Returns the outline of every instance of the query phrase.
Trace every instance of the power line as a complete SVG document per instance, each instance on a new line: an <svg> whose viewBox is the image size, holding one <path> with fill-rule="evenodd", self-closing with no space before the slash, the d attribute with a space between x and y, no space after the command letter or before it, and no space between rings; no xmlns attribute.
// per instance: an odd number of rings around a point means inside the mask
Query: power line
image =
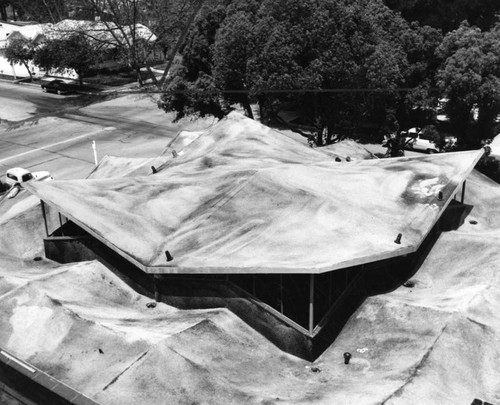
<svg viewBox="0 0 500 405"><path fill-rule="evenodd" d="M317 89L259 89L251 91L247 89L208 90L171 90L167 93L174 94L191 94L198 91L207 93L220 94L266 94L313 93L328 93L332 94L349 93L407 93L416 89L414 88L358 88L354 89L350 88L339 88ZM143 89L131 90L118 90L114 92L106 92L112 94L163 94L167 92L163 90L144 88ZM431 88L430 91L437 91L438 89ZM94 92L90 92L87 94L99 94Z"/></svg>

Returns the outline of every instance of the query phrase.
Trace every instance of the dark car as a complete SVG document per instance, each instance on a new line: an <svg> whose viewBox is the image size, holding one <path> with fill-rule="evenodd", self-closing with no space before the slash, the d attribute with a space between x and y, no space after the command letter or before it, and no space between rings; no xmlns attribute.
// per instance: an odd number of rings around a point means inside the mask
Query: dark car
<svg viewBox="0 0 500 405"><path fill-rule="evenodd" d="M65 82L65 81L58 79L56 79L49 82L41 84L42 90L45 92L53 92L59 94L68 94L72 92L72 86Z"/></svg>

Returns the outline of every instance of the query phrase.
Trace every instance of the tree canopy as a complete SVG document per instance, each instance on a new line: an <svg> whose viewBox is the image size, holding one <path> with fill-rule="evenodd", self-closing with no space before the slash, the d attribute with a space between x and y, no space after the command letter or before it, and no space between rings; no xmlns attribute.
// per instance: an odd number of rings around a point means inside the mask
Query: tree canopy
<svg viewBox="0 0 500 405"><path fill-rule="evenodd" d="M35 46L32 41L23 37L13 38L9 40L5 49L5 56L9 63L22 64L24 65L31 79L33 76L29 66L29 62L34 58L35 52Z"/></svg>
<svg viewBox="0 0 500 405"><path fill-rule="evenodd" d="M479 146L482 139L492 138L495 134L496 120L500 112L500 23L497 23L490 31L483 31L464 22L459 28L447 34L435 53L444 61L437 73L438 84L442 92L447 98L447 112L457 134L470 146Z"/></svg>
<svg viewBox="0 0 500 405"><path fill-rule="evenodd" d="M283 110L291 110L297 113L292 128L313 139L319 145L359 133L366 127L384 132L386 117L394 115L405 124L422 127L435 124L437 102L445 97L451 131L457 135L462 146L478 146L482 139L494 136L500 110L500 24L490 18L500 6L490 0L474 0L477 9L460 0L445 14L445 0L438 0L435 5L443 21L431 21L418 14L431 3L421 0L220 0L217 6L204 11L199 17L181 49L182 59L159 103L165 111L176 111L176 117L212 114L220 118L238 105L252 118L256 110L251 107L258 104L261 120L290 125L290 120L283 120ZM482 27L472 25L466 21L459 25L460 18L475 22Z"/></svg>
<svg viewBox="0 0 500 405"><path fill-rule="evenodd" d="M99 54L99 50L89 40L86 36L78 33L75 33L65 37L57 38L46 41L43 45L37 48L34 57L34 63L48 70L52 69L61 72L67 69L73 69L77 74L81 85L83 85L83 78L98 60Z"/></svg>
<svg viewBox="0 0 500 405"><path fill-rule="evenodd" d="M395 10L401 12L403 17L409 21L417 21L424 25L428 25L440 29L445 33L457 29L463 21L467 21L471 25L475 25L486 31L496 23L496 16L500 11L500 2L497 0L441 0L385 0L386 5Z"/></svg>
<svg viewBox="0 0 500 405"><path fill-rule="evenodd" d="M10 5L14 10L17 16L21 19L26 21L27 20L37 21L43 23L47 22L54 23L68 17L69 10L70 10L77 6L78 0L10 0L6 1L2 1L0 4Z"/></svg>
<svg viewBox="0 0 500 405"><path fill-rule="evenodd" d="M402 17L385 6L381 0L267 0L241 1L235 0L226 7L221 5L198 20L183 50L183 65L162 99L162 107L167 110L175 110L178 117L197 112L194 94L199 85L211 88L210 106L216 116L228 111L236 103L241 104L249 116L252 116L251 101L258 101L264 119L279 119L281 110L292 104L305 118L304 125L316 132L316 143L328 142L335 137L349 135L366 119L375 117L383 122L386 109L394 106L402 100L396 90L408 81L416 81L428 75L426 57L434 51L432 45L441 38L429 26L425 31L417 24L408 24Z"/></svg>
<svg viewBox="0 0 500 405"><path fill-rule="evenodd" d="M95 49L112 43L119 58L139 75L143 66L149 68L152 45L140 35L140 23L152 29L165 59L163 76L159 79L150 74L158 89L166 89L158 105L167 111L175 111L177 119L187 115L211 115L222 117L234 108L241 108L252 118L257 108L261 119L289 125L319 145L359 133L366 127L372 132L387 132L387 117L392 115L402 124L400 129L435 124L437 100L445 98L450 130L455 133L463 145L478 146L482 139L495 135L500 108L499 20L500 2L495 0L321 0L0 0L0 9L4 15L9 5L21 18L55 23L65 18L96 20L95 26L108 34L100 36L84 29L71 29L36 51L28 41L11 43L8 60L26 64L33 52L36 63L46 67L73 68L83 77L96 58ZM284 111L294 111L295 119L285 119Z"/></svg>

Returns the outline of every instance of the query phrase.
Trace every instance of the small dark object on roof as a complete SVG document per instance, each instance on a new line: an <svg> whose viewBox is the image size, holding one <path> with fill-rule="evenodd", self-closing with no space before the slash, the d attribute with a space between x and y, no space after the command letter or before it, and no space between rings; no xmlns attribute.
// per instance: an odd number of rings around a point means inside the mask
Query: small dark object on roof
<svg viewBox="0 0 500 405"><path fill-rule="evenodd" d="M476 398L476 400L475 398L471 404L472 405L493 405L493 404Z"/></svg>
<svg viewBox="0 0 500 405"><path fill-rule="evenodd" d="M473 225L476 225L478 222L475 220L470 220L469 223Z"/></svg>
<svg viewBox="0 0 500 405"><path fill-rule="evenodd" d="M349 364L349 362L352 356L351 353L347 352L345 352L343 356L344 356L344 364Z"/></svg>
<svg viewBox="0 0 500 405"><path fill-rule="evenodd" d="M337 162L341 162L341 158L340 157L336 157L335 160Z"/></svg>
<svg viewBox="0 0 500 405"><path fill-rule="evenodd" d="M146 307L149 308L155 308L156 306L156 302L150 302L146 304Z"/></svg>
<svg viewBox="0 0 500 405"><path fill-rule="evenodd" d="M35 256L33 260L36 261L41 261L42 259L40 256L36 256L36 258Z"/></svg>
<svg viewBox="0 0 500 405"><path fill-rule="evenodd" d="M318 367L314 367L316 366L310 368L311 372L318 373L316 372L321 372L321 369Z"/></svg>
<svg viewBox="0 0 500 405"><path fill-rule="evenodd" d="M410 280L406 281L403 285L404 287L411 288L415 287L415 282L414 282Z"/></svg>
<svg viewBox="0 0 500 405"><path fill-rule="evenodd" d="M394 242L394 243L399 244L401 244L401 241L402 235L403 234L399 233L398 234Z"/></svg>
<svg viewBox="0 0 500 405"><path fill-rule="evenodd" d="M166 251L165 252L166 257L168 263L169 262L173 260L173 258L168 250Z"/></svg>

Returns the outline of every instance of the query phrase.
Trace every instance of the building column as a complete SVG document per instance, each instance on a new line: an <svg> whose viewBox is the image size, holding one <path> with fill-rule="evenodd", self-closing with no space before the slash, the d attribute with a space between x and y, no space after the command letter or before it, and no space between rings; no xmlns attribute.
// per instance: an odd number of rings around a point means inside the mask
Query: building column
<svg viewBox="0 0 500 405"><path fill-rule="evenodd" d="M46 233L46 236L49 237L49 233L48 228L46 215L45 208L45 204L43 200L39 200L41 201L42 214L43 216Z"/></svg>
<svg viewBox="0 0 500 405"><path fill-rule="evenodd" d="M64 236L63 227L63 223L61 214L60 212L58 213L59 219L60 228L61 232L61 236Z"/></svg>
<svg viewBox="0 0 500 405"><path fill-rule="evenodd" d="M309 305L309 333L312 335L314 328L314 274L310 274L310 284Z"/></svg>
<svg viewBox="0 0 500 405"><path fill-rule="evenodd" d="M284 275L280 274L280 310L281 314L284 314L283 297L283 276Z"/></svg>

